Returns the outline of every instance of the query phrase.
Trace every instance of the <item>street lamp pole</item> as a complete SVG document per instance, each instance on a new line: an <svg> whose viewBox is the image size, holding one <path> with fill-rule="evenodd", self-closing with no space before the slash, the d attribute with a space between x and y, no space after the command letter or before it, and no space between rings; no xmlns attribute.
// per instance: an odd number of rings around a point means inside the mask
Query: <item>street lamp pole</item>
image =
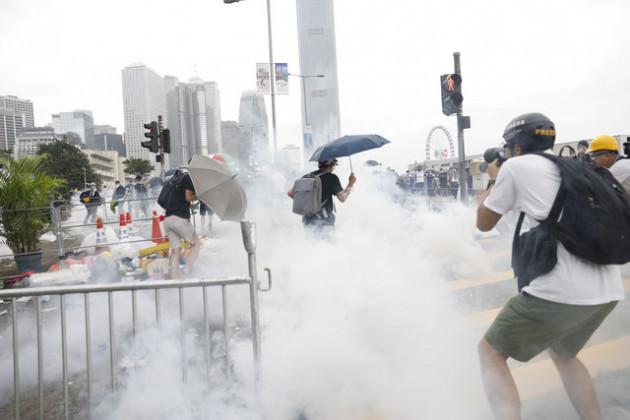
<svg viewBox="0 0 630 420"><path fill-rule="evenodd" d="M276 76L273 58L272 37L272 29L270 5L270 0L267 0L267 9L268 31L269 55L270 72L271 80L271 98L272 116L273 144L274 147L273 152L274 160L277 153L277 136L276 121L275 98L275 78ZM244 0L222 0L226 4L230 4L239 2Z"/></svg>
<svg viewBox="0 0 630 420"><path fill-rule="evenodd" d="M302 86L302 93L304 112L304 122L305 127L309 125L309 121L307 109L306 91L305 87L306 81L305 79L310 78L321 78L326 77L322 74L312 75L303 75L288 73L289 76L293 76L301 78Z"/></svg>
<svg viewBox="0 0 630 420"><path fill-rule="evenodd" d="M272 118L272 122L274 149L273 157L275 161L277 153L277 137L276 120L275 97L275 80L276 76L274 63L273 59L272 38L272 28L271 19L270 4L270 0L267 0L268 33L269 41L268 39L269 49L269 56L271 75L271 96Z"/></svg>

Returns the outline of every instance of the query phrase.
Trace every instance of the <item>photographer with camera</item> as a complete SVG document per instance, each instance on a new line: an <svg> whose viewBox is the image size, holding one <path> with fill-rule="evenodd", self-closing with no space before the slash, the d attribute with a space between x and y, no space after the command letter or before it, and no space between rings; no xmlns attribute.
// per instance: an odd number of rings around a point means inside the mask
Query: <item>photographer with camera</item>
<svg viewBox="0 0 630 420"><path fill-rule="evenodd" d="M618 266L593 264L569 253L559 241L557 246L557 260L551 270L534 278L504 306L478 345L480 363L485 391L495 416L501 419L520 419L520 400L514 380L507 363L508 357L525 363L546 349L557 369L570 398L581 418L598 419L600 414L592 380L588 370L576 356L590 337L625 294ZM539 113L529 113L514 118L507 126L503 135L505 142L505 160L501 157L502 151L492 149L488 151L488 158L495 157L494 162L487 167L491 179L477 213L477 226L482 232L492 229L505 214L513 210L523 212L530 220L532 226L547 218L560 187L561 177L557 165L540 154L553 147L555 140L555 126L549 118Z"/></svg>
<svg viewBox="0 0 630 420"><path fill-rule="evenodd" d="M591 162L595 165L603 167L609 170L630 195L630 160L623 156L620 156L617 141L614 137L606 135L602 135L593 139L589 148L588 152L591 158Z"/></svg>

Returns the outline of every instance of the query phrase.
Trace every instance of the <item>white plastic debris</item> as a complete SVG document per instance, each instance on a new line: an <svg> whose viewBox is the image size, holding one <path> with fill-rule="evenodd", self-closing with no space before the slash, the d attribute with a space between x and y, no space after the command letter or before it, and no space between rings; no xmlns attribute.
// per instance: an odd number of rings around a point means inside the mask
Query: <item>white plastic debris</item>
<svg viewBox="0 0 630 420"><path fill-rule="evenodd" d="M91 275L89 268L84 264L75 264L66 269L53 272L37 273L30 275L30 284L34 286L51 285L73 284L80 283L86 283Z"/></svg>

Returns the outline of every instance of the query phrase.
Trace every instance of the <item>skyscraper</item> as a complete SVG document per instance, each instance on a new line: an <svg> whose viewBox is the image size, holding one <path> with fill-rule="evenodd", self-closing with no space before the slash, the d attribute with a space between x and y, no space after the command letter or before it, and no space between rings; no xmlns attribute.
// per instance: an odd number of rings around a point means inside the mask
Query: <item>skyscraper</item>
<svg viewBox="0 0 630 420"><path fill-rule="evenodd" d="M61 112L58 114L52 114L52 122L51 124L54 129L56 134L62 135L72 133L78 135L84 147L93 147L94 139L94 121L91 111L77 110L70 112Z"/></svg>
<svg viewBox="0 0 630 420"><path fill-rule="evenodd" d="M136 158L148 160L156 167L155 174L159 172L159 165L156 165L155 154L151 153L149 149L141 147L141 142L147 140L143 134L148 131L143 127L145 123L158 120L158 115L164 115L165 109L164 84L162 77L153 70L141 63L134 63L122 69L122 84L125 130L126 152L128 158ZM166 155L165 167L168 167L168 155Z"/></svg>
<svg viewBox="0 0 630 420"><path fill-rule="evenodd" d="M14 156L17 156L15 145L18 134L23 130L23 114L17 112L6 108L0 108L0 150L13 150Z"/></svg>
<svg viewBox="0 0 630 420"><path fill-rule="evenodd" d="M205 82L196 75L190 79L188 84L179 82L177 78L170 76L164 76L164 87L166 102L167 125L171 133L171 165L176 166L185 165L194 154L207 154L219 152L222 148L220 102L218 86L216 82Z"/></svg>
<svg viewBox="0 0 630 420"><path fill-rule="evenodd" d="M24 122L24 127L34 127L34 116L33 105L31 101L26 99L21 99L15 96L9 95L5 96L0 96L0 108L10 109L21 115Z"/></svg>
<svg viewBox="0 0 630 420"><path fill-rule="evenodd" d="M239 109L239 124L241 131L241 138L239 150L239 158L242 166L253 166L257 165L261 162L266 162L270 161L268 126L268 121L264 98L258 93L252 91L242 92Z"/></svg>
<svg viewBox="0 0 630 420"><path fill-rule="evenodd" d="M303 101L306 105L309 123L313 134L313 144L304 146L304 155L307 160L316 148L341 136L338 85L335 32L333 10L333 0L296 0L300 65L300 71L302 75L314 75L323 74L324 78L301 78L306 96Z"/></svg>

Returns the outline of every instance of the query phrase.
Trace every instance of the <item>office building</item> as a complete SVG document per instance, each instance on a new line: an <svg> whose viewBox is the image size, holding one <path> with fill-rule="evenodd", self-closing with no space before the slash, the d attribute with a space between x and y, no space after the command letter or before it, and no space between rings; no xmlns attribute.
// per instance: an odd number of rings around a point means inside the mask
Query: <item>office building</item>
<svg viewBox="0 0 630 420"><path fill-rule="evenodd" d="M241 136L241 131L240 127L238 123L234 121L223 121L221 124L222 131L221 135L222 141L222 153L225 153L232 157L236 161L240 160L240 153L239 149Z"/></svg>
<svg viewBox="0 0 630 420"><path fill-rule="evenodd" d="M21 99L16 96L9 95L5 96L0 96L0 108L10 109L21 115L23 121L24 127L35 127L34 118L34 114L33 105L31 101L26 99Z"/></svg>
<svg viewBox="0 0 630 420"><path fill-rule="evenodd" d="M239 151L240 167L257 166L264 162L270 162L270 157L268 127L268 120L264 98L259 94L253 91L242 92L239 109L239 125L241 132L241 138Z"/></svg>
<svg viewBox="0 0 630 420"><path fill-rule="evenodd" d="M25 156L32 156L38 153L40 145L46 145L58 140L62 140L61 136L55 133L53 127L24 127L20 133L18 133L17 137L16 154L18 158Z"/></svg>
<svg viewBox="0 0 630 420"><path fill-rule="evenodd" d="M17 112L13 110L5 108L0 108L0 150L12 150L15 157L16 155L15 145L18 134L23 130L23 114Z"/></svg>
<svg viewBox="0 0 630 420"><path fill-rule="evenodd" d="M188 83L180 83L176 77L170 76L164 76L164 88L166 104L166 127L170 129L171 141L171 165L176 166L185 165L194 154L201 154L205 155L222 151L220 100L217 82L206 82L197 76L190 79Z"/></svg>
<svg viewBox="0 0 630 420"><path fill-rule="evenodd" d="M80 138L83 147L88 147L93 144L94 138L94 122L92 112L87 110L77 110L70 112L61 112L57 114L52 114L52 121L51 125L54 129L55 133L59 135L64 135L69 133L73 133Z"/></svg>
<svg viewBox="0 0 630 420"><path fill-rule="evenodd" d="M112 188L116 180L120 180L124 185L124 166L119 158L117 151L102 151L87 149L82 151L85 153L94 172L100 175L103 182L102 186Z"/></svg>
<svg viewBox="0 0 630 420"><path fill-rule="evenodd" d="M104 134L117 134L117 131L115 127L108 125L95 125L94 128L94 133L95 135Z"/></svg>
<svg viewBox="0 0 630 420"><path fill-rule="evenodd" d="M122 69L122 82L126 154L127 158L135 158L149 160L155 167L153 174L157 175L160 171L160 165L156 163L155 154L148 149L141 146L141 142L149 140L143 135L148 131L144 128L144 124L154 121L158 121L158 115L164 115L165 111L164 83L162 77L152 69L141 63L134 63ZM166 155L165 168L169 167L168 155Z"/></svg>
<svg viewBox="0 0 630 420"><path fill-rule="evenodd" d="M300 75L324 75L324 78L303 78L305 95L303 99L308 115L307 119L312 131L312 144L305 144L304 153L305 161L310 157L316 148L339 137L341 132L335 32L333 9L333 0L296 0L300 67Z"/></svg>

